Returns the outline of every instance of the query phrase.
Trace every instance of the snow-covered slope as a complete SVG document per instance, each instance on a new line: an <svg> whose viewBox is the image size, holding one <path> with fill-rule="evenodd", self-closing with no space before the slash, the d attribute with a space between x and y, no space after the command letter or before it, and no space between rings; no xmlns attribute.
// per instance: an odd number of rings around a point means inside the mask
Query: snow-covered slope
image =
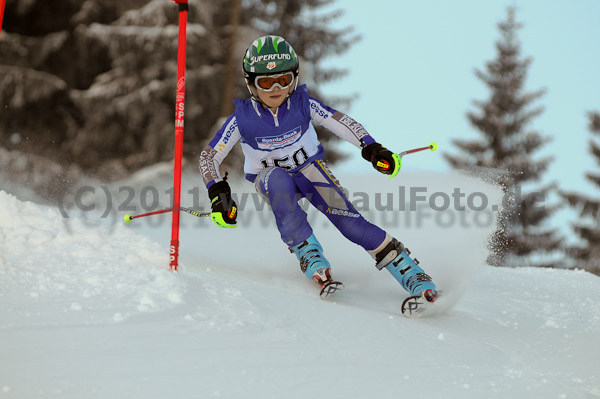
<svg viewBox="0 0 600 399"><path fill-rule="evenodd" d="M58 210L24 202L0 190L0 398L299 398L316 397L339 398L600 398L599 359L600 317L600 279L585 272L527 268L509 269L484 267L485 241L491 225L441 224L433 214L421 224L389 223L388 230L407 244L448 295L440 305L444 312L432 318L411 321L400 316L401 287L385 272L378 272L364 252L346 241L318 215L309 214L337 276L347 287L333 302L319 301L316 288L301 275L295 259L280 242L268 216L247 208L241 216L242 226L235 230L213 228L208 221L183 215L181 268L177 274L166 271L169 223L151 228L146 224L91 225L77 218L64 219ZM442 177L433 180L438 189L450 193L458 181ZM459 185L467 192L470 184L478 184L462 180ZM238 183L234 192L250 186ZM413 177L412 183L424 180L422 175Z"/></svg>

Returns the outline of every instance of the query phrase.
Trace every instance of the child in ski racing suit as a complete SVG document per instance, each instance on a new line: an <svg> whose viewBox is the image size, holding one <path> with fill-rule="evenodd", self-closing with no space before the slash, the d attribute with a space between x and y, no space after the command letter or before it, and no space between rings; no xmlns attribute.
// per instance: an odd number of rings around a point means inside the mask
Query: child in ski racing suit
<svg viewBox="0 0 600 399"><path fill-rule="evenodd" d="M431 279L409 255L409 251L397 240L375 225L365 220L350 202L323 160L325 154L311 122L325 127L338 136L362 149L362 156L381 173L395 175L399 169L399 163L394 154L375 141L361 125L350 117L322 103L309 95L306 85L298 86L298 57L289 43L279 36L264 36L255 40L246 52L243 62L243 73L252 98L244 100L235 100L235 110L201 153L199 167L211 201L213 221L220 227L235 227L238 208L231 198L231 189L219 170L219 166L235 144L240 142L245 158L244 168L247 180L255 183L256 190L271 206L281 238L296 255L307 278L312 279L325 288L332 284L335 289L340 283L332 279L331 268L298 200L303 197L323 213L348 240L363 247L375 260L377 269L387 268L391 273L411 295L421 295L431 302L436 300L437 290Z"/></svg>

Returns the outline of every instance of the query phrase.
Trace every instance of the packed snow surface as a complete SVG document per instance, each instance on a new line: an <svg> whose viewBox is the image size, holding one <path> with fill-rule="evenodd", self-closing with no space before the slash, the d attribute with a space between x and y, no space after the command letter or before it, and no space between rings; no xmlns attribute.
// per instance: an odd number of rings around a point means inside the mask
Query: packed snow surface
<svg viewBox="0 0 600 399"><path fill-rule="evenodd" d="M364 213L406 244L446 294L439 300L439 314L427 319L409 320L400 315L399 305L406 294L386 271L377 272L372 259L361 249L345 240L320 214L308 213L338 279L346 286L333 301L320 301L317 288L301 274L295 258L280 241L268 210L262 212L249 205L242 210L238 229L218 229L211 221L182 214L180 270L174 273L167 270L171 219L140 219L127 226L116 219L93 223L72 213L67 219L59 209L21 200L4 191L0 195L0 398L315 398L600 398L600 279L586 272L529 268L506 269L483 266L487 250L484 243L493 226L482 217L476 225L469 214L450 223L450 216L424 212L417 224L417 211L380 211ZM435 177L407 174L403 184L422 184L450 194L456 185L467 193L486 189L491 203L499 198L494 189L454 176ZM347 178L350 183L372 195L387 181L370 179L370 187L363 187L364 180ZM252 193L251 184L236 182L234 191Z"/></svg>

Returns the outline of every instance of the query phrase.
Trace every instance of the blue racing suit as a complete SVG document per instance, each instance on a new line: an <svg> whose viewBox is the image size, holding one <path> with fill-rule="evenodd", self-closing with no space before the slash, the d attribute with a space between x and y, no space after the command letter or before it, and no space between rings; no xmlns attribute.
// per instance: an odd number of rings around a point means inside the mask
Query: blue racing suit
<svg viewBox="0 0 600 399"><path fill-rule="evenodd" d="M371 252L380 247L386 239L386 232L364 219L349 201L335 178L323 161L324 152L312 123L320 125L359 148L375 142L362 125L347 115L325 105L309 95L306 85L301 85L293 93L277 110L275 114L253 99L235 100L235 112L231 115L200 155L199 168L207 188L222 179L219 166L236 143L240 142L245 158L244 168L246 179L255 183L256 191L271 205L282 240L291 248L307 239L312 233L306 214L297 203L300 198L305 197L330 220L346 238Z"/></svg>

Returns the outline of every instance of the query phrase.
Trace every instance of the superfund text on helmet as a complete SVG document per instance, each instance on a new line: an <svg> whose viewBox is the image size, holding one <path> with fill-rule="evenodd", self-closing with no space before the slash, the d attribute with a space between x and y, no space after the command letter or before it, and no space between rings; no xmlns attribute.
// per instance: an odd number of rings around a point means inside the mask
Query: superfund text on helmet
<svg viewBox="0 0 600 399"><path fill-rule="evenodd" d="M263 63L266 61L273 61L277 60L284 61L284 60L288 61L292 59L292 56L289 54L268 54L264 55L259 55L258 57L254 56L250 56L250 60L247 63L250 67L251 70L255 63Z"/></svg>

